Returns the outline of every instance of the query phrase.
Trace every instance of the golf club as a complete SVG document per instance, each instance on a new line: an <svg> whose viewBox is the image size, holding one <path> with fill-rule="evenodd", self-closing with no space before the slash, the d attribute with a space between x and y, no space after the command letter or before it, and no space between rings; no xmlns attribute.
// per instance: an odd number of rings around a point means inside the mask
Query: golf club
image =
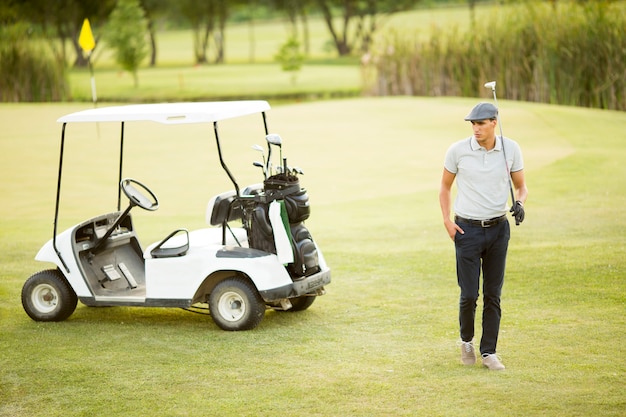
<svg viewBox="0 0 626 417"><path fill-rule="evenodd" d="M266 136L266 140L268 144L268 164L270 164L271 149L270 145L274 145L279 147L279 153L280 151L279 160L279 165L282 160L283 160L282 155L282 140L279 134L269 134L267 135Z"/></svg>
<svg viewBox="0 0 626 417"><path fill-rule="evenodd" d="M513 207L515 204L515 195L513 189L510 171L506 157L504 142L503 138L502 125L499 113L499 107L497 102L496 91L496 81L491 81L484 84L484 88L490 88L493 93L494 103L497 110L496 117L500 132L500 136L507 174L511 197ZM516 225L520 225L519 224L516 220Z"/></svg>
<svg viewBox="0 0 626 417"><path fill-rule="evenodd" d="M254 161L253 164L256 167L260 167L262 169L264 177L264 179L267 179L267 176L265 170L265 165L258 161Z"/></svg>
<svg viewBox="0 0 626 417"><path fill-rule="evenodd" d="M261 152L262 157L263 161L263 170L264 178L267 178L267 169L265 155L263 149L260 145L256 144L251 147L255 150Z"/></svg>
<svg viewBox="0 0 626 417"><path fill-rule="evenodd" d="M263 148L260 145L256 144L252 146L252 150L253 149L261 153L264 165L265 163L265 156Z"/></svg>

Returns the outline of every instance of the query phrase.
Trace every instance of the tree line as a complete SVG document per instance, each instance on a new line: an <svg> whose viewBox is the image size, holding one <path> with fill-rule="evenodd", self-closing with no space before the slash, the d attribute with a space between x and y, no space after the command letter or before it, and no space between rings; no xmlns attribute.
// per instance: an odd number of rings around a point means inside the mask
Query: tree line
<svg viewBox="0 0 626 417"><path fill-rule="evenodd" d="M410 9L420 4L424 0L202 0L133 0L138 2L144 13L147 29L150 65L157 65L158 49L157 29L160 24L191 28L193 35L193 50L196 64L225 62L225 31L228 24L237 21L246 21L253 25L254 20L272 17L286 17L292 28L293 36L300 38L306 47L308 43L308 17L314 13L322 16L338 55L343 56L368 50L374 33L380 26L379 20L390 14ZM27 22L45 38L59 40L60 50L56 52L64 58L70 56L65 46L69 44L75 54L74 67L83 67L87 65L87 58L78 44L78 36L84 19L88 18L93 28L105 27L118 3L128 0L4 0L0 5L0 24L4 26Z"/></svg>

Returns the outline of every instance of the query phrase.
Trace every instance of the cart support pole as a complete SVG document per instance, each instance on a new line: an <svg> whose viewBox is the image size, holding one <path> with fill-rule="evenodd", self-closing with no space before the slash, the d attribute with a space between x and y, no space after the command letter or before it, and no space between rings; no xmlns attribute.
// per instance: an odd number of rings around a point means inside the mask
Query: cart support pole
<svg viewBox="0 0 626 417"><path fill-rule="evenodd" d="M59 166L56 197L55 210L54 224L53 231L53 247L65 269L69 273L69 269L56 245L56 241L58 218L60 198L61 181L62 175L62 167L64 151L65 131L67 123L63 123L62 130L60 151Z"/></svg>
<svg viewBox="0 0 626 417"><path fill-rule="evenodd" d="M121 122L120 145L120 150L119 171L119 175L117 185L118 198L117 205L117 210L120 211L121 209L121 186L123 171L123 162L124 140L124 129L125 125L124 122Z"/></svg>
<svg viewBox="0 0 626 417"><path fill-rule="evenodd" d="M226 165L225 161L223 159L220 142L217 122L213 122L215 136L217 147L219 158L222 168L224 169L231 181L234 185L236 192L236 194L239 198L240 194L239 187L234 177Z"/></svg>

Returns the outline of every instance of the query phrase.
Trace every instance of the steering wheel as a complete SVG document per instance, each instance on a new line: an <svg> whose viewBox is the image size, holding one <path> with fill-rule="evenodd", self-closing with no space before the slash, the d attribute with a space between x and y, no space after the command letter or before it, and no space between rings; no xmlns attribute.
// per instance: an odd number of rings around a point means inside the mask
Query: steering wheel
<svg viewBox="0 0 626 417"><path fill-rule="evenodd" d="M130 178L126 178L121 181L120 185L124 193L129 199L132 206L138 206L149 211L154 211L158 209L159 205L157 197L146 186L139 182ZM148 194L150 198L149 198L141 192L143 191ZM139 189L135 187L137 185Z"/></svg>

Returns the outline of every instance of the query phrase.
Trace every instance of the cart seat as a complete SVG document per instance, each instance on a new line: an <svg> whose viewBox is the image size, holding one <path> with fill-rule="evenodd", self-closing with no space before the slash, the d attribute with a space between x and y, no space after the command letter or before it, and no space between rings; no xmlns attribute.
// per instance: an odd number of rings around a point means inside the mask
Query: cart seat
<svg viewBox="0 0 626 417"><path fill-rule="evenodd" d="M222 225L226 220L227 222L242 219L243 215L240 205L235 203L236 197L235 189L215 196L208 202L206 213L206 222L211 225L214 226Z"/></svg>

